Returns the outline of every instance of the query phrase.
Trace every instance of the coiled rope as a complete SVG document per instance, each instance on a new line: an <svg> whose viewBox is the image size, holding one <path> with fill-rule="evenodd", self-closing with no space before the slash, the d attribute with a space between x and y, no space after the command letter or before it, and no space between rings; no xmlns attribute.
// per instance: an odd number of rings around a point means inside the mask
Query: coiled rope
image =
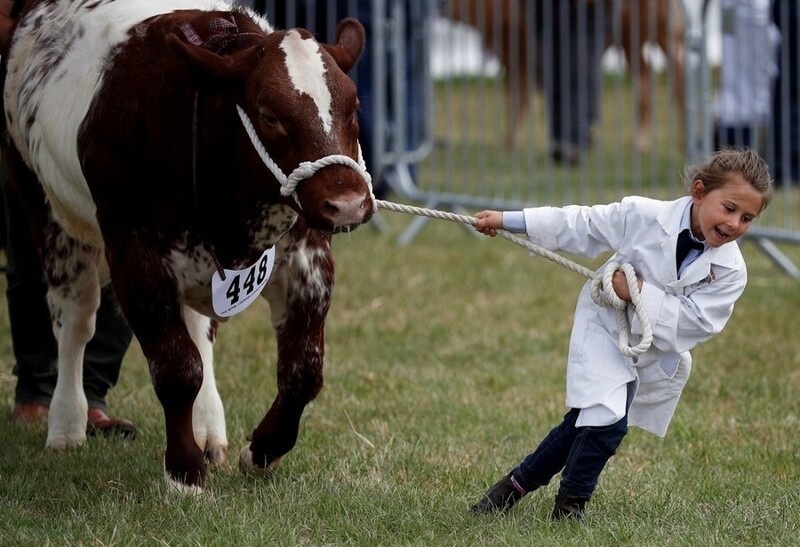
<svg viewBox="0 0 800 547"><path fill-rule="evenodd" d="M604 270L596 275L593 271L560 255L504 230L497 230L497 235L527 249L536 254L544 257L591 280L591 295L594 302L601 306L615 308L618 328L618 345L620 352L629 357L636 357L647 351L652 343L652 329L642 302L635 271L630 264L609 263ZM475 217L395 203L376 199L375 204L380 208L398 212L473 225L478 224ZM626 277L631 298L631 303L642 328L642 338L636 346L629 345L630 331L627 318L627 303L618 297L613 289L612 280L615 271L622 271Z"/></svg>

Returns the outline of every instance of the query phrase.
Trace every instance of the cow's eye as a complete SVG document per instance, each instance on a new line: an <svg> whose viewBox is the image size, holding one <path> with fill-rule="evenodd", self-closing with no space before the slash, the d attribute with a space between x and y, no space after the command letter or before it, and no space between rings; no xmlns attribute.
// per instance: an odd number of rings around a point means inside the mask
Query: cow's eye
<svg viewBox="0 0 800 547"><path fill-rule="evenodd" d="M262 116L262 120L268 125L274 127L279 126L280 124L278 117L270 114L271 115L264 115Z"/></svg>

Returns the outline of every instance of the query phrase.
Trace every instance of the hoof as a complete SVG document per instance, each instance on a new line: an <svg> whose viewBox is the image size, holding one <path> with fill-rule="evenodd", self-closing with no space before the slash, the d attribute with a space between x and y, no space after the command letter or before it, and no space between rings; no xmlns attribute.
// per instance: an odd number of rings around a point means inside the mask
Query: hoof
<svg viewBox="0 0 800 547"><path fill-rule="evenodd" d="M216 446L207 446L204 451L204 456L207 463L217 469L223 468L227 462L227 445L218 445Z"/></svg>
<svg viewBox="0 0 800 547"><path fill-rule="evenodd" d="M165 471L165 477L167 485L167 491L171 494L175 494L182 497L193 498L202 496L204 492L203 486L197 485L189 485L176 480Z"/></svg>
<svg viewBox="0 0 800 547"><path fill-rule="evenodd" d="M280 463L281 458L278 458L265 467L258 466L255 462L251 451L249 445L240 451L239 463L239 467L242 472L246 474L251 474L259 476L267 477L271 476Z"/></svg>
<svg viewBox="0 0 800 547"><path fill-rule="evenodd" d="M52 438L48 438L46 442L46 449L58 451L62 451L76 448L82 445L86 442L86 438L85 434L83 436L77 435L74 437L69 437L59 436Z"/></svg>

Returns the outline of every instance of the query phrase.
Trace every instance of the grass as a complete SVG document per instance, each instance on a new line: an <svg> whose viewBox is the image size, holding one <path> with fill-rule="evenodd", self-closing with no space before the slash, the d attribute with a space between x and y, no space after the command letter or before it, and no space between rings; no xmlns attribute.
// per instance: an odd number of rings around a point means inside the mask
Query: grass
<svg viewBox="0 0 800 547"><path fill-rule="evenodd" d="M634 428L604 474L584 525L551 523L548 519L556 484L529 496L506 516L471 517L466 510L490 484L527 454L563 413L565 355L574 304L583 278L505 241L475 238L454 224L432 220L410 247L397 248L392 240L411 220L396 213L382 213L391 230L387 235L369 227L336 239L337 285L327 328L326 387L304 414L298 444L270 480L242 475L235 466L211 473L207 494L195 501L167 495L162 479L163 419L139 348L134 342L109 402L115 414L133 417L141 433L134 443L96 439L79 449L57 454L44 450L45 430L15 427L7 419L13 396L12 358L6 312L0 312L0 395L5 403L0 429L4 445L0 457L0 545L486 545L800 545L800 343L797 336L800 299L797 283L776 270L752 242L743 243L752 279L725 332L696 350L694 371L667 437L662 440ZM275 350L264 303L258 303L220 328L215 367L226 410L232 462L275 394ZM799 262L800 248L787 246L783 251Z"/></svg>

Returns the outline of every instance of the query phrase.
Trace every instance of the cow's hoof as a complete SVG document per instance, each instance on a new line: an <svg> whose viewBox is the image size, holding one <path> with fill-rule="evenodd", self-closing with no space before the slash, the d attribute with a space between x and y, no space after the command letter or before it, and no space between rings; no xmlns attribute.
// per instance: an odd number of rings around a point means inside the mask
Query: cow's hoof
<svg viewBox="0 0 800 547"><path fill-rule="evenodd" d="M271 476L280 463L281 458L278 458L272 461L269 465L262 467L255 463L252 452L249 445L242 449L239 459L239 466L241 471L246 474L253 474L258 476L267 477Z"/></svg>
<svg viewBox="0 0 800 547"><path fill-rule="evenodd" d="M165 471L165 476L168 492L172 494L176 494L183 497L192 498L202 496L204 492L203 486L198 485L189 485L174 479L169 473Z"/></svg>
<svg viewBox="0 0 800 547"><path fill-rule="evenodd" d="M227 462L227 445L207 445L204 451L204 456L207 463L215 468L220 469L224 467Z"/></svg>
<svg viewBox="0 0 800 547"><path fill-rule="evenodd" d="M84 444L86 440L85 432L83 435L77 435L73 437L70 437L58 435L53 437L48 436L46 443L46 448L51 450L60 451L76 448Z"/></svg>

